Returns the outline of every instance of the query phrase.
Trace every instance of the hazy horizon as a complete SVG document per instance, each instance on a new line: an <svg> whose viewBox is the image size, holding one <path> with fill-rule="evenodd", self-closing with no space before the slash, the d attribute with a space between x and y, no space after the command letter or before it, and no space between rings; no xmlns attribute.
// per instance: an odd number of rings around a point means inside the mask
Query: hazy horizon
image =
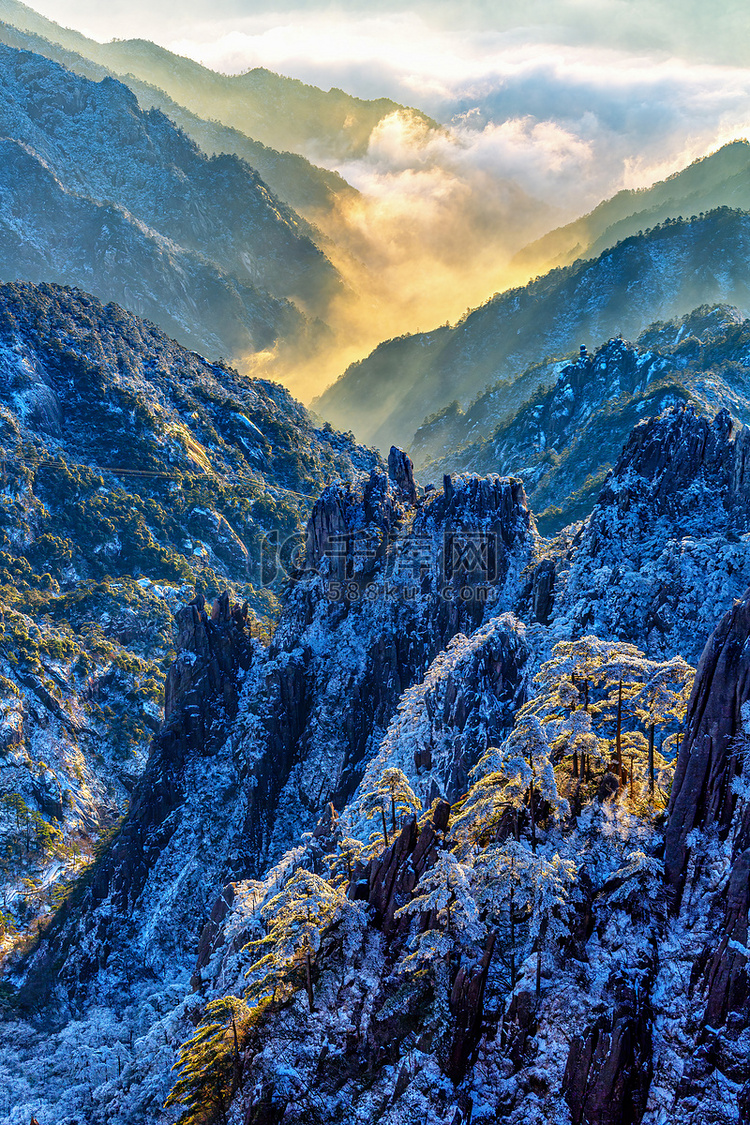
<svg viewBox="0 0 750 1125"><path fill-rule="evenodd" d="M333 157L312 142L299 150L314 162L335 170L360 191L360 204L344 216L345 235L356 260L363 262L380 293L365 290L363 307L345 309L335 328L347 346L303 376L304 362L291 373L274 371L304 397L318 392L352 360L367 353L380 339L454 320L498 291L529 278L508 265L513 254L540 235L585 213L621 189L648 187L730 140L750 135L750 40L741 31L750 18L740 3L721 7L638 0L577 0L489 3L379 4L282 3L188 0L177 19L165 0L117 2L104 7L89 0L36 0L31 7L48 18L102 40L127 37L146 38L221 72L238 73L258 65L327 89L334 85L363 98L387 96L426 112L444 127L434 131L408 115L392 114L374 128L366 151L352 158Z"/></svg>

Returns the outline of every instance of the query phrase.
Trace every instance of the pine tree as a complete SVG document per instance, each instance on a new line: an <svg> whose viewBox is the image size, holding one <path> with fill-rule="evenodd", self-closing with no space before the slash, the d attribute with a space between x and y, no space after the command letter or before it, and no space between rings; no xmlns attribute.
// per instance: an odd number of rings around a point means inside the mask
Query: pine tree
<svg viewBox="0 0 750 1125"><path fill-rule="evenodd" d="M527 931L531 900L532 872L535 861L533 854L525 843L509 840L501 845L487 848L477 856L474 866L477 905L487 916L502 939L499 943L500 956L508 967L509 973L508 984L511 990L516 986L518 966L522 958L519 952L523 948L522 934Z"/></svg>
<svg viewBox="0 0 750 1125"><path fill-rule="evenodd" d="M399 768L389 767L382 771L374 788L364 793L361 799L361 808L368 820L380 813L382 823L383 843L387 848L389 841L386 813L390 811L391 831L395 836L397 825L397 817L421 811L421 804L411 788L405 775Z"/></svg>
<svg viewBox="0 0 750 1125"><path fill-rule="evenodd" d="M252 954L260 954L247 972L250 983L246 996L254 1000L270 998L275 1004L284 1001L302 986L306 988L309 1008L313 1009L312 968L320 948L321 935L341 918L349 904L344 894L319 876L299 868L283 889L262 908L261 917L267 928L266 935L244 947Z"/></svg>
<svg viewBox="0 0 750 1125"><path fill-rule="evenodd" d="M336 852L330 854L325 857L328 871L328 880L334 887L341 888L346 887L351 882L354 869L364 850L364 845L355 838L346 836L338 839Z"/></svg>
<svg viewBox="0 0 750 1125"><path fill-rule="evenodd" d="M461 864L449 849L441 849L434 864L423 873L415 890L415 896L396 911L395 917L424 915L435 923L430 928L416 936L411 943L412 952L400 963L400 971L415 968L419 963L439 957L447 958L455 945L481 940L483 931L472 889L472 872L469 866Z"/></svg>
<svg viewBox="0 0 750 1125"><path fill-rule="evenodd" d="M228 995L208 1003L196 1033L182 1047L175 1067L178 1077L165 1103L165 1108L176 1106L184 1107L178 1125L212 1125L217 1121L225 1123L233 1095L241 1084L242 1070L242 1047L250 1028L257 1020L260 1013L258 1007L251 1008L245 1001L233 995Z"/></svg>
<svg viewBox="0 0 750 1125"><path fill-rule="evenodd" d="M545 941L556 941L568 933L567 920L571 907L570 890L577 877L577 868L572 860L564 859L557 852L549 859L542 855L531 868L532 884L532 896L529 937L537 948L536 993L538 1000L541 994L541 973L542 949Z"/></svg>

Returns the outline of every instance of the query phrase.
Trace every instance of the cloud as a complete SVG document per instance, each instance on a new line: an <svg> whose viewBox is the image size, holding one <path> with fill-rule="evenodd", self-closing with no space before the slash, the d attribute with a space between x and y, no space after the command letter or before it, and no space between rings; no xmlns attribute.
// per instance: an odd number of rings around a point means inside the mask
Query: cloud
<svg viewBox="0 0 750 1125"><path fill-rule="evenodd" d="M327 89L335 85L361 97L389 96L401 104L419 106L442 124L434 129L407 111L388 114L373 131L365 156L332 166L362 192L321 221L332 239L331 254L360 296L331 311L337 343L329 357L289 358L287 380L299 394L312 393L382 338L453 319L500 288L528 279L509 271L510 256L545 231L578 216L623 187L645 187L731 139L750 133L750 9L743 0L724 0L720 15L704 0L438 0L412 0L412 4L289 0L182 0L178 29L171 0L34 0L45 15L99 35L144 36L229 74L260 65ZM312 141L306 154L317 163L327 162ZM270 356L268 369L280 374L279 356Z"/></svg>
<svg viewBox="0 0 750 1125"><path fill-rule="evenodd" d="M234 73L259 65L328 88L333 84L363 97L389 96L404 104L416 105L451 128L454 144L452 154L439 142L406 144L399 137L397 162L388 169L394 175L411 167L414 175L403 180L405 191L424 187L426 166L448 167L452 176L471 181L480 168L505 180L515 176L520 190L561 212L585 209L623 186L639 186L747 130L750 113L750 69L737 63L750 61L750 10L743 0L724 0L720 16L703 0L502 0L413 0L408 6L383 0L375 6L362 0L253 0L182 0L178 26L168 0L114 0L106 6L94 0L35 0L38 8L54 18L112 33L149 36L216 69ZM388 167L384 136L378 136L361 168L347 168L356 184L377 186ZM322 159L312 146L307 156Z"/></svg>

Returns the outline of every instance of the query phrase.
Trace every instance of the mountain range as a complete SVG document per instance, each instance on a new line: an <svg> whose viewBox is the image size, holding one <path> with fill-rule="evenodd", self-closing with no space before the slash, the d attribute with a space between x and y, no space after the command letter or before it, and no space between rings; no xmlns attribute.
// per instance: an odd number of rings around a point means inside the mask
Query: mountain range
<svg viewBox="0 0 750 1125"><path fill-rule="evenodd" d="M324 222L341 202L357 197L357 192L339 174L316 166L299 153L279 151L216 119L201 117L176 101L164 90L128 72L126 83L136 96L142 110L159 109L194 141L207 155L234 154L250 164L278 197L312 221ZM100 57L99 44L75 35L67 40L63 29L21 5L6 3L0 6L0 15L6 22L0 23L0 40L8 46L33 52L51 59L76 74L97 81L107 77L125 79L115 67L93 59ZM58 36L79 48L83 53L61 45Z"/></svg>
<svg viewBox="0 0 750 1125"><path fill-rule="evenodd" d="M133 93L111 78L94 84L41 57L2 46L3 213L2 217L3 273L7 279L52 280L95 290L104 300L116 300L156 321L185 343L204 351L240 355L272 347L278 339L313 338L316 330L289 298L295 298L316 316L341 285L335 270L312 240L303 221L276 200L252 170L232 156L208 158L158 111L141 112Z"/></svg>
<svg viewBox="0 0 750 1125"><path fill-rule="evenodd" d="M10 25L41 37L109 70L126 81L130 76L159 90L200 118L216 120L274 149L289 150L310 158L343 159L365 153L374 127L393 112L405 112L432 128L436 124L418 109L408 109L389 99L363 100L336 88L325 91L259 67L238 75L222 75L146 40L115 40L103 44L46 19L16 0L1 0L0 18Z"/></svg>
<svg viewBox="0 0 750 1125"><path fill-rule="evenodd" d="M595 259L552 271L525 286L499 294L486 304L468 313L458 324L384 342L366 359L353 365L315 401L315 408L336 425L346 419L366 441L384 445L390 439L407 445L424 418L457 400L465 408L490 385L509 385L531 365L563 359L582 344L595 346L615 334L636 338L651 322L679 317L701 304L729 303L750 312L747 279L750 221L746 212L720 208L698 219L670 219L647 233L629 237Z"/></svg>
<svg viewBox="0 0 750 1125"><path fill-rule="evenodd" d="M141 40L100 44L0 0L0 426L0 1121L15 1125L494 1125L749 1125L748 918L750 891L750 217L743 192L749 146L735 143L643 193L622 193L527 251L526 262L559 257L559 267L435 330L385 341L306 409L279 384L237 371L231 356L284 354L313 364L348 284L326 254L329 218L354 189L307 162L361 156L384 116L419 111L315 89L262 70L227 78Z"/></svg>
<svg viewBox="0 0 750 1125"><path fill-rule="evenodd" d="M456 401L418 429L410 450L425 474L436 480L453 471L513 472L521 476L541 530L550 534L586 515L629 434L640 418L658 415L669 406L689 402L699 413L712 418L722 407L746 425L750 420L750 385L747 380L750 323L736 308L704 306L677 320L652 324L633 345L620 338L611 339L591 353L584 348L574 362L533 366L511 383L492 386L464 412Z"/></svg>

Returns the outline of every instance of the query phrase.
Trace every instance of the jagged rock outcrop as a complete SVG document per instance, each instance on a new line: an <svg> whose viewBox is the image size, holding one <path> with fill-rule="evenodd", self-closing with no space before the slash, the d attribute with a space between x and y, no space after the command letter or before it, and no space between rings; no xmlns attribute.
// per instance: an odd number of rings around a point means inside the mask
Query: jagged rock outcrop
<svg viewBox="0 0 750 1125"><path fill-rule="evenodd" d="M668 825L666 831L665 866L669 884L677 888L684 879L688 855L687 838L692 829L715 830L724 838L729 830L736 804L732 784L743 768L742 749L733 739L743 728L743 706L750 697L750 590L742 600L726 614L706 644L698 669L685 723L685 733L680 749L670 801Z"/></svg>
<svg viewBox="0 0 750 1125"><path fill-rule="evenodd" d="M501 615L482 626L469 637L458 634L430 665L422 681L406 692L378 750L369 763L360 786L360 793L374 787L380 771L396 766L407 776L411 786L427 808L436 797L453 802L467 787L470 772L488 746L499 745L512 724L513 715L524 701L526 685L525 674L530 654L523 627L510 615Z"/></svg>
<svg viewBox="0 0 750 1125"><path fill-rule="evenodd" d="M492 932L488 937L479 962L471 966L461 965L454 980L449 1001L450 1010L455 1022L455 1028L446 1065L446 1072L456 1084L465 1076L483 1029L484 997L488 973L496 942L496 935Z"/></svg>
<svg viewBox="0 0 750 1125"><path fill-rule="evenodd" d="M415 816L409 817L392 844L370 862L364 872L353 877L349 893L356 898L363 897L374 910L378 925L388 937L398 931L405 932L409 927L409 919L398 921L394 917L397 909L406 903L424 871L434 863L438 848L443 842L450 818L450 804L446 801L438 801L430 820L418 831Z"/></svg>
<svg viewBox="0 0 750 1125"><path fill-rule="evenodd" d="M557 637L589 631L634 643L657 659L676 650L693 662L699 659L703 638L750 583L750 553L747 549L750 521L750 477L747 471L750 430L735 426L725 409L710 422L689 406L674 407L636 426L590 516L566 549L570 567L558 578L553 629Z"/></svg>
<svg viewBox="0 0 750 1125"><path fill-rule="evenodd" d="M747 1018L748 982L748 967L750 956L748 952L748 910L750 906L750 848L739 853L734 861L725 892L723 896L724 916L719 934L719 941L705 973L707 999L704 1019L707 1027L718 1028L725 1024L730 1013L742 1013Z"/></svg>
<svg viewBox="0 0 750 1125"><path fill-rule="evenodd" d="M572 1125L639 1125L644 1115L653 1068L651 1050L650 1013L646 994L626 978L618 978L607 985L612 1004L610 1012L599 1017L583 1034L576 1037L570 1045L562 1086L570 1109Z"/></svg>
<svg viewBox="0 0 750 1125"><path fill-rule="evenodd" d="M746 796L749 763L747 749L750 690L750 590L720 621L705 647L690 700L674 780L665 837L665 866L675 917L674 927L701 925L704 938L693 963L687 994L694 1011L694 1038L675 1093L675 1107L689 1107L704 1098L720 1074L729 1076L739 1085L750 1080L746 1044L750 1023L748 1012L748 909L750 905L750 818ZM718 861L724 876L713 881L710 870Z"/></svg>
<svg viewBox="0 0 750 1125"><path fill-rule="evenodd" d="M403 501L414 502L403 495L400 485L393 489L388 475L374 468L368 477L345 487L339 484L330 486L315 504L307 525L304 571L320 572L340 581L371 573L388 546L404 514Z"/></svg>
<svg viewBox="0 0 750 1125"><path fill-rule="evenodd" d="M472 634L485 618L516 606L522 575L536 551L536 536L520 482L494 477L483 480L470 476L454 478L450 500L442 493L429 493L410 504L403 499L402 485L377 469L352 484L329 487L315 506L308 525L306 568L298 577L271 647L269 675L277 685L266 713L273 717L282 712L277 700L287 676L302 677L304 684L294 681L297 704L292 707L294 738L283 737L283 747L272 733L269 760L282 764L269 775L272 787L281 779L284 792L279 804L296 810L312 828L313 818L331 798L340 808L355 790L368 761L376 754L403 692L424 678L431 661L459 633ZM476 659L475 683L464 685L467 696L482 681L481 660L496 670L484 678L495 705L498 730L512 712L525 650L515 624L508 626L506 640ZM484 745L468 744L459 715L452 746L441 761L435 796L458 788ZM281 846L280 827L266 825L256 847L257 854ZM404 454L392 453L391 466L407 481ZM276 801L262 797L262 787L255 792L265 809Z"/></svg>
<svg viewBox="0 0 750 1125"><path fill-rule="evenodd" d="M388 471L390 479L396 484L403 499L409 504L414 505L417 499L417 486L414 478L412 462L408 455L392 445L388 457Z"/></svg>
<svg viewBox="0 0 750 1125"><path fill-rule="evenodd" d="M612 485L606 483L599 498L599 505L616 503L623 512L642 499L643 480L649 483L647 496L651 519L663 513L682 518L693 508L705 502L707 492L715 494L719 504L731 516L734 529L740 531L746 528L750 511L750 429L735 426L727 409L719 410L712 423L689 404L646 421L636 426L620 457L613 475ZM707 522L721 514L711 512ZM703 489L694 487L699 481Z"/></svg>

